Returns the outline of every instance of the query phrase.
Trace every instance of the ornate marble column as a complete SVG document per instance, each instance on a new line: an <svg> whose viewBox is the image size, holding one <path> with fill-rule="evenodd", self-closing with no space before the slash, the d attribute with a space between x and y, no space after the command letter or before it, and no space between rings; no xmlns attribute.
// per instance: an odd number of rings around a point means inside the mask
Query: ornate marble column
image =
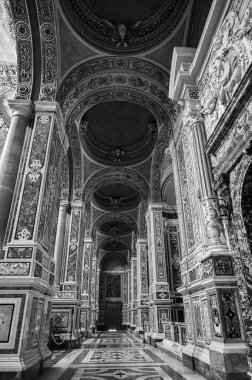
<svg viewBox="0 0 252 380"><path fill-rule="evenodd" d="M131 328L135 329L137 325L137 259L136 257L132 257L131 260L131 290L132 294L131 299Z"/></svg>
<svg viewBox="0 0 252 380"><path fill-rule="evenodd" d="M130 261L130 266L127 271L128 273L128 305L127 318L127 322L128 326L130 326L132 322L131 321L131 311L132 295L132 290L131 273L131 263Z"/></svg>
<svg viewBox="0 0 252 380"><path fill-rule="evenodd" d="M225 240L225 235L220 215L218 199L213 188L213 180L211 164L208 156L205 152L205 147L207 143L203 112L198 99L191 99L189 90L183 114L184 127L191 129L192 133L196 172L199 185L199 196L201 201L203 217L205 228L204 245L194 258L187 261L188 269L188 281L180 289L183 295L185 310L185 320L187 324L187 333L188 343L187 347L183 352L187 354L187 359L194 356L200 344L208 349L204 350L205 361L209 361L212 373L224 373L227 377L232 372L243 371L246 365L244 333L241 317L237 287L237 282L233 265L233 259ZM235 355L233 350L235 344ZM196 91L194 89L194 98Z"/></svg>
<svg viewBox="0 0 252 380"><path fill-rule="evenodd" d="M12 117L10 126L0 162L0 201L1 205L0 210L0 259L4 257L2 252L7 224L17 177L19 166L20 163L27 126L32 113L32 104L30 101L22 100L9 100L8 102L12 112Z"/></svg>
<svg viewBox="0 0 252 380"><path fill-rule="evenodd" d="M203 207L205 224L207 249L207 255L212 251L222 251L223 254L229 253L225 238L223 226L219 214L218 200L213 188L213 178L211 164L209 157L204 150L207 142L203 113L202 108L198 100L187 100L186 106L184 112L183 118L185 126L190 127L192 131L195 157L197 169L198 169L198 177L200 189L200 194L199 194Z"/></svg>
<svg viewBox="0 0 252 380"><path fill-rule="evenodd" d="M97 269L96 286L95 302L96 318L97 323L99 320L99 297L100 285L99 287L100 281L100 271L101 271L99 267L98 268L99 262L97 262Z"/></svg>
<svg viewBox="0 0 252 380"><path fill-rule="evenodd" d="M150 277L150 286L149 290L150 298L150 338L151 342L160 341L164 338L163 322L171 320L171 315L170 304L174 301L170 299L170 295L168 281L168 276L166 266L163 223L162 210L162 204L150 204L148 208L147 218L148 232L149 267Z"/></svg>
<svg viewBox="0 0 252 380"><path fill-rule="evenodd" d="M148 256L147 239L138 239L137 242L137 300L138 314L137 331L142 334L144 331L148 331L149 317L149 309L148 304L149 306L148 277Z"/></svg>
<svg viewBox="0 0 252 380"><path fill-rule="evenodd" d="M188 249L186 239L185 223L183 210L181 193L181 189L179 185L179 175L178 162L175 144L174 140L172 139L169 146L170 153L172 158L172 162L174 179L175 188L176 200L176 204L178 217L180 233L181 251L181 260L183 260L186 256L186 254Z"/></svg>
<svg viewBox="0 0 252 380"><path fill-rule="evenodd" d="M123 304L122 309L122 324L124 327L124 329L127 325L128 317L128 273L126 270L126 272L122 274L122 300Z"/></svg>
<svg viewBox="0 0 252 380"><path fill-rule="evenodd" d="M78 316L80 315L80 288L82 272L82 268L81 261L82 263L81 237L83 210L83 206L82 202L71 202L70 207L71 207L66 252L66 258L64 278L62 290L57 292L53 300L53 312L55 313L60 312L63 307L69 314L68 323L68 329L71 333L67 336L67 340L71 340L71 344L78 347L80 339L80 329ZM71 318L72 324L70 321Z"/></svg>
<svg viewBox="0 0 252 380"><path fill-rule="evenodd" d="M92 268L93 244L93 239L88 237L84 239L83 259L82 276L81 302L81 307L83 312L85 310L87 317L87 327L89 328L91 322L90 318L91 302L91 277L92 273L91 272Z"/></svg>
<svg viewBox="0 0 252 380"><path fill-rule="evenodd" d="M48 349L49 327L51 308L51 299L54 292L54 250L60 194L61 163L64 150L67 150L67 138L65 134L59 104L45 101L35 103L35 118L29 148L24 157L24 171L15 206L15 213L11 217L12 229L10 233L10 240L6 246L5 259L0 261L0 302L1 310L4 310L5 321L9 327L9 343L0 342L0 372L9 371L10 367L16 372L24 372L29 371L29 375L39 367L48 365L51 359L51 353ZM15 130L19 128L20 117L18 113L14 119L14 134L8 136L15 146L15 137L20 136L15 134ZM22 137L27 122L26 118L22 116ZM18 138L17 149L22 149ZM9 156L8 163L14 158Z"/></svg>
<svg viewBox="0 0 252 380"><path fill-rule="evenodd" d="M69 201L61 201L60 203L58 219L57 232L56 237L54 254L55 266L55 284L58 288L60 284L60 279L62 266L62 262L63 252L65 237L65 228L66 224L67 210L69 205Z"/></svg>
<svg viewBox="0 0 252 380"><path fill-rule="evenodd" d="M90 263L91 272L90 285L90 296L91 316L91 323L94 327L96 323L96 307L95 303L96 297L96 291L97 271L97 260L96 256L93 255L92 257L92 261Z"/></svg>

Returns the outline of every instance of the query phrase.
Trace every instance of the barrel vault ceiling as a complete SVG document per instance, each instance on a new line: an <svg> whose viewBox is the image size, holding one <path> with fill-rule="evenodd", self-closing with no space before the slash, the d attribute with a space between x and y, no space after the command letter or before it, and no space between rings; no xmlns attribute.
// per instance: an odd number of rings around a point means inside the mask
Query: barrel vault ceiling
<svg viewBox="0 0 252 380"><path fill-rule="evenodd" d="M135 245L137 237L146 239L146 212L148 202L164 202L166 214L175 209L175 200L172 164L167 148L172 135L175 115L175 107L168 97L169 78L173 48L177 46L197 47L198 42L211 4L211 0L107 0L57 0L54 4L55 10L57 50L57 100L61 107L70 144L68 159L70 169L71 201L84 201L85 213L85 238L92 238L100 260L120 258L127 261L135 254ZM45 41L55 41L55 34L49 24L44 23L41 32ZM45 43L45 52L48 56L47 66L53 59ZM45 86L46 96L51 92ZM50 14L41 16L50 18Z"/></svg>

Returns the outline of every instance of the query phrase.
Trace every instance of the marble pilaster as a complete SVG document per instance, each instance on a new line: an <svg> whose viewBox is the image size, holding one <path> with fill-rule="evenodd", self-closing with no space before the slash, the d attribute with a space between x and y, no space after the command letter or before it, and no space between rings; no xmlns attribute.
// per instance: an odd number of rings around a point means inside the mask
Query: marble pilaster
<svg viewBox="0 0 252 380"><path fill-rule="evenodd" d="M14 318L9 331L11 339L7 344L0 342L0 372L8 371L19 372L31 371L39 367L45 367L50 363L51 353L47 347L49 335L51 301L55 290L54 286L54 273L55 269L54 256L54 250L59 204L61 165L62 155L66 145L67 139L64 132L60 108L57 103L35 102L35 116L29 148L24 157L24 171L19 195L15 214L11 215L11 222L12 228L6 249L4 259L0 261L0 305L8 305L5 315L8 320L13 314ZM27 113L20 118L18 112L13 120L14 126L14 132L8 136L15 146L15 129L21 127L23 137L27 121ZM21 137L19 135L17 152L22 148L20 142ZM16 156L15 161L19 162ZM9 143L7 141L6 150Z"/></svg>
<svg viewBox="0 0 252 380"><path fill-rule="evenodd" d="M58 219L57 232L56 237L54 254L55 264L55 284L58 288L60 284L60 279L62 267L63 250L64 246L65 232L67 212L67 210L69 206L69 202L67 201L61 201L60 203Z"/></svg>
<svg viewBox="0 0 252 380"><path fill-rule="evenodd" d="M163 326L163 322L171 320L171 309L170 305L174 301L170 299L170 291L168 281L168 275L166 265L163 222L162 211L163 206L160 204L150 204L148 208L147 219L148 231L149 268L150 273L151 271L149 292L150 296L150 337L152 342L163 340L164 336Z"/></svg>
<svg viewBox="0 0 252 380"><path fill-rule="evenodd" d="M82 278L81 301L81 305L82 311L84 310L86 311L87 319L87 324L88 328L90 327L91 319L91 284L92 270L93 248L93 240L90 238L85 238L84 241L83 255Z"/></svg>
<svg viewBox="0 0 252 380"><path fill-rule="evenodd" d="M68 233L64 279L62 286L62 290L57 292L53 300L53 312L56 313L61 311L68 312L71 317L72 322L68 319L68 329L72 332L66 340L71 339L71 346L78 346L80 339L80 328L79 324L80 316L80 293L81 271L82 270L81 263L82 259L81 244L81 231L83 212L83 204L80 202L71 202L70 207L70 217Z"/></svg>
<svg viewBox="0 0 252 380"><path fill-rule="evenodd" d="M131 328L133 328L135 329L137 325L137 259L136 257L132 257L131 260L131 294L132 292L131 301Z"/></svg>
<svg viewBox="0 0 252 380"><path fill-rule="evenodd" d="M139 333L143 332L144 330L148 331L149 317L148 319L149 311L149 296L148 287L149 289L148 282L148 258L147 239L138 239L137 242L137 296L138 318L137 329Z"/></svg>
<svg viewBox="0 0 252 380"><path fill-rule="evenodd" d="M0 200L1 204L0 213L0 260L4 257L2 252L7 224L14 192L19 166L21 158L26 131L27 126L32 113L32 104L30 101L22 100L9 100L8 102L12 112L12 117L7 137L2 154L0 162Z"/></svg>

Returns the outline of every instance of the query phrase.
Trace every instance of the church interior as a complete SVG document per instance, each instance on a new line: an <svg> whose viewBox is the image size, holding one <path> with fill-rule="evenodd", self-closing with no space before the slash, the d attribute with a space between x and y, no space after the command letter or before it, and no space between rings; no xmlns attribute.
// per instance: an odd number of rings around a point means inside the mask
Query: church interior
<svg viewBox="0 0 252 380"><path fill-rule="evenodd" d="M247 0L1 0L0 8L0 380L111 380L115 379L148 380L252 380L252 1Z"/></svg>

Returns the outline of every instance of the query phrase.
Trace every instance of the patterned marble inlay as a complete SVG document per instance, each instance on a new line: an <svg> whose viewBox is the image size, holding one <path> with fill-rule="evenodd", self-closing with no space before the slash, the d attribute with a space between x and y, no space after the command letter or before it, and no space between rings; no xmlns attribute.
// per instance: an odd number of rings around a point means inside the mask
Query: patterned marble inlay
<svg viewBox="0 0 252 380"><path fill-rule="evenodd" d="M99 350L95 351L93 350L89 351L85 358L82 361L82 363L89 363L110 362L133 362L131 361L138 362L144 362L148 363L154 361L142 350L136 350L132 349L134 350Z"/></svg>
<svg viewBox="0 0 252 380"><path fill-rule="evenodd" d="M99 379L106 379L110 380L119 379L123 380L126 379L139 379L144 380L150 379L157 380L161 380L165 379L167 380L172 379L159 367L154 368L152 367L145 368L143 367L138 367L130 368L125 368L96 368L80 369L76 372L74 377L72 377L72 380L76 380Z"/></svg>

